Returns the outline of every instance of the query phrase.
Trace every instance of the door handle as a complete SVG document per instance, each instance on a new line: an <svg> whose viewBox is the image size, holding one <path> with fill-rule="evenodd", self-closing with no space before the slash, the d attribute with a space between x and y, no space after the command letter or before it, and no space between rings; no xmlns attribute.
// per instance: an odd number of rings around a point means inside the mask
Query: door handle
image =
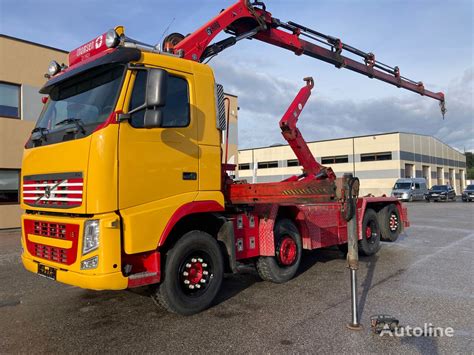
<svg viewBox="0 0 474 355"><path fill-rule="evenodd" d="M197 180L197 173L195 172L183 172L182 179L185 180Z"/></svg>

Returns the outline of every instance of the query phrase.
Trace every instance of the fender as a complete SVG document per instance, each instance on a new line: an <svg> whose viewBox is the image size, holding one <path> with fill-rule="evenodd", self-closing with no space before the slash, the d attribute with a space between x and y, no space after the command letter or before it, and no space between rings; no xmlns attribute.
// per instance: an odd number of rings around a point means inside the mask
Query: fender
<svg viewBox="0 0 474 355"><path fill-rule="evenodd" d="M224 207L215 201L210 200L208 201L194 201L183 205L177 209L169 220L159 240L158 247L163 246L168 236L178 221L179 222L183 218L189 215L198 213L213 212L220 212L224 211Z"/></svg>

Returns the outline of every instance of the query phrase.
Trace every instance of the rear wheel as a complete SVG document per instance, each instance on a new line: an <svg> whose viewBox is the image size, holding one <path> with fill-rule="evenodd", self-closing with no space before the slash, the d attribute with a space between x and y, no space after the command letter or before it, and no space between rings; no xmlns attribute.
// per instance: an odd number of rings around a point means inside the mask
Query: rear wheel
<svg viewBox="0 0 474 355"><path fill-rule="evenodd" d="M262 256L258 258L256 266L259 276L264 280L279 283L283 283L288 281L293 278L297 271L301 260L302 252L302 242L298 230L291 220L287 219L281 219L276 222L274 230L275 256Z"/></svg>
<svg viewBox="0 0 474 355"><path fill-rule="evenodd" d="M399 212L397 207L393 204L389 204L382 209L378 213L378 219L381 235L381 240L392 242L396 241L402 230L402 225Z"/></svg>
<svg viewBox="0 0 474 355"><path fill-rule="evenodd" d="M361 253L367 256L373 255L379 251L380 247L380 229L378 221L376 212L371 209L367 209L364 216L362 226L362 238L359 242L359 249Z"/></svg>
<svg viewBox="0 0 474 355"><path fill-rule="evenodd" d="M197 313L209 307L220 289L223 277L223 258L217 241L209 234L199 231L192 231L185 234L167 253L162 283L154 288L152 296L155 302L169 311L184 315L189 315Z"/></svg>

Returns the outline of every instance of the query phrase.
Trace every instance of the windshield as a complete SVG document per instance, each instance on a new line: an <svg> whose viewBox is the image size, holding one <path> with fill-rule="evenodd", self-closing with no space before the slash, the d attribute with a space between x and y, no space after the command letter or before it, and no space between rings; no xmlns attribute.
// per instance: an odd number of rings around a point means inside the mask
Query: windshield
<svg viewBox="0 0 474 355"><path fill-rule="evenodd" d="M436 191L446 191L448 189L446 185L436 185L432 187L431 190Z"/></svg>
<svg viewBox="0 0 474 355"><path fill-rule="evenodd" d="M474 185L468 185L466 188L466 190L474 190Z"/></svg>
<svg viewBox="0 0 474 355"><path fill-rule="evenodd" d="M396 182L393 189L398 189L403 190L410 189L411 185L411 183L409 182Z"/></svg>
<svg viewBox="0 0 474 355"><path fill-rule="evenodd" d="M75 126L74 120L78 121L85 128L84 135L90 134L98 125L104 122L110 115L114 108L124 71L124 65L111 67L104 67L85 73L80 76L69 79L63 83L59 84L51 90L48 102L40 117L36 126L37 130L43 128L52 133L63 130L67 127ZM75 138L82 138L80 134Z"/></svg>

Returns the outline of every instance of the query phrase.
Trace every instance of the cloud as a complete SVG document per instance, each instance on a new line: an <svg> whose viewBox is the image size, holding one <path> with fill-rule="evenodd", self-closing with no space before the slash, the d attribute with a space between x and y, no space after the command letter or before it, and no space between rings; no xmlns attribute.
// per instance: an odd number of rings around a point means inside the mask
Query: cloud
<svg viewBox="0 0 474 355"><path fill-rule="evenodd" d="M403 93L398 96L361 100L340 100L335 97L323 97L319 95L313 95L308 102L299 121L299 127L307 141L398 131L431 135L460 150L474 151L474 119L473 96L474 68L470 67L451 81L446 92L448 113L443 121L436 101L411 93ZM239 96L239 148L263 146L284 142L278 126L278 121L304 82L292 82L260 72L251 64L236 63L236 60L219 61L217 57L213 65L216 75L216 80L224 85L226 91Z"/></svg>

